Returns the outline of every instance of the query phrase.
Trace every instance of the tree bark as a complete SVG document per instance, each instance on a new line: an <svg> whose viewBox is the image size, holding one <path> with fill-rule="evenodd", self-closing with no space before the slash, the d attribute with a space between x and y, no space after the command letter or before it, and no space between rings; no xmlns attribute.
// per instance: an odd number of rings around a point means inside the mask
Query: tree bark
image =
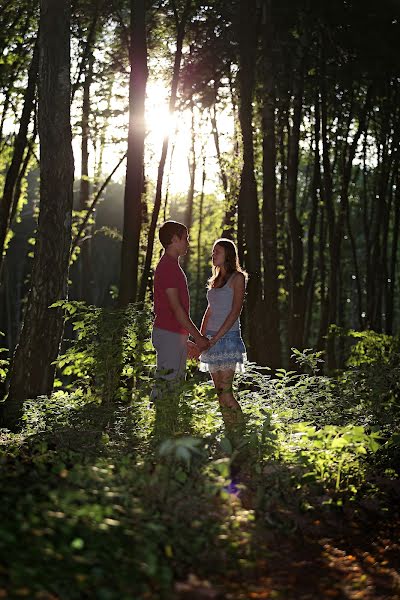
<svg viewBox="0 0 400 600"><path fill-rule="evenodd" d="M400 177L397 175L394 203L394 217L391 248L389 274L389 279L390 279L386 301L386 334L393 335L394 313L394 302L396 286L396 275L398 259L399 232L400 224Z"/></svg>
<svg viewBox="0 0 400 600"><path fill-rule="evenodd" d="M254 168L255 168L253 130L253 103L255 80L255 60L257 41L255 33L257 20L257 7L256 0L239 0L237 19L239 47L239 67L238 72L239 94L239 118L241 129L243 153L243 162L238 203L239 207L239 224L242 228L242 237L244 265L249 275L245 308L246 315L245 320L250 323L249 315L251 315L251 323L247 332L248 351L250 359L260 364L265 364L265 341L259 330L262 324L261 313L261 238L258 196Z"/></svg>
<svg viewBox="0 0 400 600"><path fill-rule="evenodd" d="M39 62L39 44L37 40L34 48L32 60L29 70L28 76L28 80L18 134L15 139L13 157L7 173L4 186L3 197L0 204L0 272L2 267L5 244L10 225L12 208L15 190L27 143L27 139L28 129L34 104Z"/></svg>
<svg viewBox="0 0 400 600"><path fill-rule="evenodd" d="M81 150L81 173L79 203L79 207L82 212L88 210L90 197L89 164L89 150L90 128L89 123L91 103L90 96L90 92L93 76L93 70L94 56L90 55L83 85L83 94L82 117L81 129L82 133ZM90 230L83 244L81 245L79 259L80 298L89 304L93 303L93 295L94 287L92 263L91 240Z"/></svg>
<svg viewBox="0 0 400 600"><path fill-rule="evenodd" d="M199 205L199 223L197 243L197 254L196 277L196 286L195 309L195 315L197 315L199 311L200 301L201 279L201 257L202 243L203 221L203 216L205 191L206 173L206 164L205 154L203 154L202 177L202 181Z"/></svg>
<svg viewBox="0 0 400 600"><path fill-rule="evenodd" d="M302 346L308 346L308 342L314 299L314 270L315 236L317 223L318 211L319 197L321 185L321 171L319 146L320 142L320 117L319 94L317 91L314 108L315 113L314 134L314 160L311 191L312 203L308 232L307 251L307 264L303 287L303 310L302 319L304 322L304 328Z"/></svg>
<svg viewBox="0 0 400 600"><path fill-rule="evenodd" d="M155 199L153 211L148 236L148 241L139 292L138 299L139 303L143 304L145 299L147 289L150 282L150 273L154 244L155 235L159 213L161 208L162 190L165 166L169 144L169 137L167 134L163 141L162 149L158 169ZM176 103L178 83L179 82L183 43L187 21L189 17L191 9L191 0L187 0L183 12L182 17L179 19L175 6L174 7L177 37L170 97L169 106L170 115L174 113Z"/></svg>
<svg viewBox="0 0 400 600"><path fill-rule="evenodd" d="M299 159L300 128L301 124L304 80L303 67L303 58L301 55L297 62L297 71L294 76L294 88L293 125L290 133L288 149L288 165L287 174L288 196L288 210L290 257L289 314L288 332L289 348L295 347L302 350L304 325L303 294L303 286L302 282L304 257L303 242L303 229L297 213L297 186Z"/></svg>
<svg viewBox="0 0 400 600"><path fill-rule="evenodd" d="M144 185L144 154L145 132L145 109L146 89L148 73L147 60L146 19L146 0L131 0L131 33L130 56L131 68L129 90L129 103L130 107L127 164L124 203L124 213L123 236L121 252L121 265L119 299L119 306L125 306L136 300L137 290L140 234L142 222L142 197Z"/></svg>
<svg viewBox="0 0 400 600"><path fill-rule="evenodd" d="M266 364L273 369L281 367L280 318L278 300L278 292L279 288L278 273L276 194L276 147L275 124L275 105L276 97L273 50L273 29L271 5L271 0L264 0L263 9L263 45L264 55L263 92L264 98L262 110L263 150L263 205L262 209L263 221L263 234L262 239L263 247L264 297L264 325L268 338L268 344L266 344L265 357Z"/></svg>
<svg viewBox="0 0 400 600"><path fill-rule="evenodd" d="M74 169L73 162L70 114L70 2L66 0L41 0L40 22L39 115L40 159L40 207L31 286L21 336L13 357L8 397L3 406L3 425L13 431L19 428L23 400L51 394L54 380L55 367L54 362L58 354L63 328L63 316L61 308L49 308L53 303L66 298L70 252Z"/></svg>
<svg viewBox="0 0 400 600"><path fill-rule="evenodd" d="M196 142L195 119L193 97L190 102L191 110L191 143L190 156L188 160L189 175L190 179L189 187L187 197L184 221L189 233L193 223L193 208L195 189L196 163ZM182 260L182 266L184 270L187 270L190 260L190 248Z"/></svg>

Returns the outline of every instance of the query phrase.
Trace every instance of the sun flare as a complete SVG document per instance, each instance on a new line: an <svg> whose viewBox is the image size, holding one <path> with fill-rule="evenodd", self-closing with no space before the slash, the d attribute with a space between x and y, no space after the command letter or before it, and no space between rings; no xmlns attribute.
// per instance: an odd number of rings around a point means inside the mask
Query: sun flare
<svg viewBox="0 0 400 600"><path fill-rule="evenodd" d="M145 153L145 163L146 177L155 184L164 139L168 137L169 145L164 174L164 191L168 183L170 194L186 194L190 183L189 163L192 139L192 115L190 109L176 110L172 115L169 109L169 88L162 79L149 80L147 87L145 117L146 134ZM115 167L126 150L129 113L124 110L125 97L123 93L123 88L116 84L112 104L113 115L108 122L107 136L102 159L102 177L106 177ZM205 155L207 172L206 193L215 191L215 184L219 177L219 167L217 162L215 146L207 111L199 106L195 108L195 151L197 164L196 177L196 188L198 192L202 176L201 172L202 156ZM222 110L219 117L220 148L224 152L229 150L233 128L232 115ZM75 177L79 180L81 167L81 150L78 136L74 136ZM94 173L99 151L92 147L90 151L90 167ZM122 181L125 175L126 163L124 162L114 174L114 179Z"/></svg>

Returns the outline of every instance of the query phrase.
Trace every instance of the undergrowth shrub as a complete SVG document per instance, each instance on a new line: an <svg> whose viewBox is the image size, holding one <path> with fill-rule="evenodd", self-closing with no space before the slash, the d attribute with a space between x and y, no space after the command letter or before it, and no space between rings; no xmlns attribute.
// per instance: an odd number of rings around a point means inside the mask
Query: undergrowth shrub
<svg viewBox="0 0 400 600"><path fill-rule="evenodd" d="M57 358L57 366L62 379L60 383L63 387L75 389L79 387L90 395L100 397L103 402L109 402L116 399L129 399L133 388L150 381L150 370L153 352L149 336L151 313L147 310L138 310L135 305L130 305L125 309L105 309L87 305L83 302L65 302L61 301L53 306L62 306L66 315L66 323L70 325L75 333L74 339L67 341L67 349Z"/></svg>

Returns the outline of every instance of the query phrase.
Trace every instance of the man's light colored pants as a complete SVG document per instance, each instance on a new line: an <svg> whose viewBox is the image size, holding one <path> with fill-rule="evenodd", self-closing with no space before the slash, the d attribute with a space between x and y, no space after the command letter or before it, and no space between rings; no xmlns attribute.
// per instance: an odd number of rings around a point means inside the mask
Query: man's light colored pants
<svg viewBox="0 0 400 600"><path fill-rule="evenodd" d="M175 385L183 381L185 377L187 354L187 346L188 334L181 334L157 328L153 328L152 335L152 342L157 354L157 365L155 374L156 382L153 388L152 395L153 400L162 395L162 388L170 389Z"/></svg>

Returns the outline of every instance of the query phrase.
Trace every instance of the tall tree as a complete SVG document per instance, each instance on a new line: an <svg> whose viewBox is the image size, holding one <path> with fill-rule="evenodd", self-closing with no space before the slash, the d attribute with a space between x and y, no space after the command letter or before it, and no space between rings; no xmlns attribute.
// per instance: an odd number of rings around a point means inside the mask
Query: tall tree
<svg viewBox="0 0 400 600"><path fill-rule="evenodd" d="M131 25L130 58L131 69L129 87L129 124L126 178L124 198L124 213L123 236L121 254L121 265L119 299L119 305L124 306L136 300L138 279L139 246L142 221L142 197L144 185L144 153L145 131L145 104L148 73L147 60L146 8L146 0L131 0Z"/></svg>
<svg viewBox="0 0 400 600"><path fill-rule="evenodd" d="M298 182L300 139L303 105L304 81L304 40L297 48L298 53L293 80L293 124L289 131L287 177L288 199L289 251L290 260L289 279L289 320L288 329L289 347L301 348L303 341L303 328L304 324L302 306L303 287L302 282L304 256L303 241L303 227L299 217L297 204L298 196Z"/></svg>
<svg viewBox="0 0 400 600"><path fill-rule="evenodd" d="M195 182L197 162L196 149L196 126L193 96L190 100L191 120L191 140L190 155L188 159L189 179L189 187L187 195L186 208L184 219L184 223L190 232L193 222L193 209L195 190ZM185 270L188 268L190 257L190 249L182 260L182 265Z"/></svg>
<svg viewBox="0 0 400 600"><path fill-rule="evenodd" d="M79 195L79 209L84 212L89 209L90 194L89 165L90 116L91 100L90 93L93 77L94 56L90 54L88 61L83 84L82 118L81 125L82 136L81 143L81 175ZM93 280L92 257L92 236L88 235L81 245L79 259L80 297L90 304L93 300Z"/></svg>
<svg viewBox="0 0 400 600"><path fill-rule="evenodd" d="M54 362L58 354L63 328L63 314L60 308L50 308L53 303L66 298L71 238L71 232L74 166L73 161L70 116L70 0L41 0L40 27L39 106L40 168L40 209L31 284L24 321L19 341L13 357L8 397L3 406L3 425L13 430L18 428L24 399L51 394L54 380L55 367Z"/></svg>
<svg viewBox="0 0 400 600"><path fill-rule="evenodd" d="M18 133L15 138L13 156L6 176L2 198L0 204L0 273L3 260L6 238L9 230L12 214L13 203L19 175L23 164L24 153L27 145L28 130L34 105L39 62L39 47L38 42L36 42L28 75L28 79Z"/></svg>
<svg viewBox="0 0 400 600"><path fill-rule="evenodd" d="M276 97L273 47L274 47L272 14L271 5L273 0L263 0L263 47L264 53L263 94L262 119L263 144L263 206L262 210L263 220L263 237L262 235L264 283L265 328L268 333L268 344L266 344L265 357L266 364L272 368L277 368L281 366L280 318L278 302L278 270L276 198L276 147L275 124L275 109Z"/></svg>
<svg viewBox="0 0 400 600"><path fill-rule="evenodd" d="M158 168L155 198L149 231L145 258L139 292L138 299L140 303L144 302L150 278L151 263L153 252L156 227L161 206L163 183L165 166L169 145L169 135L167 134L164 138L161 151L161 155ZM176 47L173 70L169 103L169 113L173 114L176 104L178 84L179 83L183 44L186 30L186 26L192 10L192 0L186 0L180 16L175 0L171 0L171 4L174 17L176 33Z"/></svg>
<svg viewBox="0 0 400 600"><path fill-rule="evenodd" d="M247 315L252 315L262 324L260 311L261 305L261 252L259 207L255 171L253 120L253 106L255 79L255 63L257 43L256 31L258 14L256 0L239 0L236 22L239 45L239 59L238 82L240 96L239 113L243 150L243 162L238 203L238 234L240 249L249 278L246 308ZM261 364L265 364L265 349L264 336L259 334L258 327L248 327L248 344L250 357Z"/></svg>

